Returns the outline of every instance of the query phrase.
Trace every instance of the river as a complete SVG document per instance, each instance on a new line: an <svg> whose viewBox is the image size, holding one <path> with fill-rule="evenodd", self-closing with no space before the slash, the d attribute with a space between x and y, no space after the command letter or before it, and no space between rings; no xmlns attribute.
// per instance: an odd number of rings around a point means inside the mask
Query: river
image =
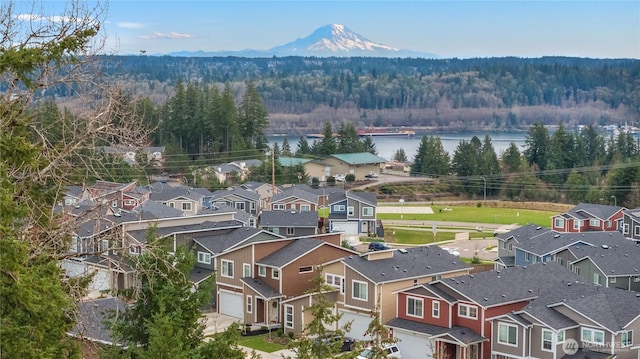
<svg viewBox="0 0 640 359"><path fill-rule="evenodd" d="M511 142L515 143L521 152L524 150L526 132L491 132L487 133L471 132L440 132L436 133L416 133L416 135L410 138L398 137L372 137L374 142L379 156L390 161L398 149L402 148L410 160L414 157L416 153L423 135L431 135L440 137L444 150L452 157L461 140L465 140L469 141L474 135L483 140L486 134L491 138L494 149L498 157L509 147ZM285 137L288 141L292 150L296 150L300 136L268 136L269 145L277 143L280 148ZM313 139L306 139L311 146Z"/></svg>

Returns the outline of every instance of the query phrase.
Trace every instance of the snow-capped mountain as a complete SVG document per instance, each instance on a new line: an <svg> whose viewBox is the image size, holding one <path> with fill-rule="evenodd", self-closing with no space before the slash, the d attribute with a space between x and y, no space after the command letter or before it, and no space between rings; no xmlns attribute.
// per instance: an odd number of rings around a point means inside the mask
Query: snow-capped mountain
<svg viewBox="0 0 640 359"><path fill-rule="evenodd" d="M415 57L436 58L435 54L403 50L371 41L359 34L352 31L344 25L336 24L330 24L317 29L307 37L299 38L292 42L266 50L247 50L232 52L228 51L220 52L187 52L171 53L172 56L234 56L257 57L286 56L347 57L361 56L378 57Z"/></svg>

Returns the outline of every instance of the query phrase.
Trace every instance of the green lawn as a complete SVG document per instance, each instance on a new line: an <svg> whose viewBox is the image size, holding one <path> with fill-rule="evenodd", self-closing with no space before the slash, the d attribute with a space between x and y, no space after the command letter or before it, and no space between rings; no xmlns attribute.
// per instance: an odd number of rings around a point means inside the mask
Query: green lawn
<svg viewBox="0 0 640 359"><path fill-rule="evenodd" d="M244 336L239 339L238 344L242 346L261 351L271 353L280 350L287 348L285 347L287 346L277 343L270 342L265 340L269 337L269 334L260 334L262 335L250 336ZM271 333L271 336L275 337L277 335L275 333Z"/></svg>
<svg viewBox="0 0 640 359"><path fill-rule="evenodd" d="M454 240L456 232L438 231L435 236L428 226L427 230L404 229L395 227L385 229L385 240L390 243L407 244L429 244L437 242L448 241ZM490 237L493 235L480 232L470 232L469 235L470 239L478 239L486 237Z"/></svg>
<svg viewBox="0 0 640 359"><path fill-rule="evenodd" d="M384 220L398 220L402 219L407 220L444 221L474 222L481 223L510 224L516 223L522 225L532 223L542 226L549 227L551 224L551 217L558 212L519 209L484 207L430 206L434 212L433 214L393 214L377 213L377 219ZM446 208L452 210L443 210Z"/></svg>

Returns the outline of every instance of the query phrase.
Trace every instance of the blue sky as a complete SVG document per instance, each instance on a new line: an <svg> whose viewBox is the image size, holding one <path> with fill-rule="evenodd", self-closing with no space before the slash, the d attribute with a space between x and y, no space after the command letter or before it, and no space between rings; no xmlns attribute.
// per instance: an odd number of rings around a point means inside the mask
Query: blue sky
<svg viewBox="0 0 640 359"><path fill-rule="evenodd" d="M402 1L267 1L204 1L134 1L110 0L105 29L109 38L108 47L122 54L138 53L143 50L150 54L200 50L209 51L252 49L265 50L309 35L318 27L333 23L342 24L372 41L398 48L434 53L442 57L472 57L505 56L535 57L553 55L605 58L640 58L640 0L618 1L506 1L430 1L424 0Z"/></svg>

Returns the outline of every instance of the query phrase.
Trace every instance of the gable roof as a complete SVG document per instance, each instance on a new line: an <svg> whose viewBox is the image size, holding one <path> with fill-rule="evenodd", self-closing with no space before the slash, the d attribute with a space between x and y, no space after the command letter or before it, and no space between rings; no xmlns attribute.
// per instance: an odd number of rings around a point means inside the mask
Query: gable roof
<svg viewBox="0 0 640 359"><path fill-rule="evenodd" d="M580 233L547 231L537 236L530 238L524 238L517 244L516 248L541 256L556 252L567 247L574 247L580 243L593 245L597 245L623 241L628 241L621 233L616 231L602 232L578 232Z"/></svg>
<svg viewBox="0 0 640 359"><path fill-rule="evenodd" d="M193 232L195 236L197 232L198 232L228 228L237 228L242 227L242 223L234 220L229 221L221 221L215 222L209 221L205 221L201 223L194 224L174 225L175 226L160 227L155 229L156 238L162 238L171 235L180 233ZM126 233L141 243L146 243L146 237L148 233L148 229L133 230L128 230Z"/></svg>
<svg viewBox="0 0 640 359"><path fill-rule="evenodd" d="M184 216L184 212L176 208L173 208L159 203L152 200L148 200L143 202L136 207L132 210L140 215L140 219L145 220L167 218L181 217Z"/></svg>
<svg viewBox="0 0 640 359"><path fill-rule="evenodd" d="M625 208L622 207L607 205L586 203L580 203L567 212L558 215L561 216L567 217L567 216L583 220L583 219L598 218L596 219L606 220L610 218L615 214Z"/></svg>
<svg viewBox="0 0 640 359"><path fill-rule="evenodd" d="M282 211L263 211L260 216L260 226L265 227L307 227L316 228L318 225L318 212L316 211L297 212L288 210Z"/></svg>
<svg viewBox="0 0 640 359"><path fill-rule="evenodd" d="M268 300L275 298L285 297L279 291L272 287L270 285L259 278L243 277L241 281L265 299Z"/></svg>
<svg viewBox="0 0 640 359"><path fill-rule="evenodd" d="M274 195L271 199L271 203L278 202L278 201L292 197L299 198L312 203L316 204L318 201L318 195L312 192L308 191L303 187L294 186L286 189L279 193Z"/></svg>
<svg viewBox="0 0 640 359"><path fill-rule="evenodd" d="M391 327L408 330L429 335L432 338L437 338L446 337L464 347L469 345L486 341L489 340L477 334L472 330L468 328L459 326L452 326L451 328L438 326L400 318L394 318L384 325Z"/></svg>
<svg viewBox="0 0 640 359"><path fill-rule="evenodd" d="M549 228L547 228L533 224L529 224L522 226L505 233L498 234L496 237L501 240L506 241L513 239L520 244L523 240L533 238L544 233L551 231Z"/></svg>
<svg viewBox="0 0 640 359"><path fill-rule="evenodd" d="M346 266L351 268L375 283L381 283L430 276L442 273L462 270L471 268L466 263L462 262L455 256L437 246L423 246L399 250L392 250L392 256L388 258L384 258L371 260L367 259L368 253L357 256L352 255L344 258L340 261Z"/></svg>
<svg viewBox="0 0 640 359"><path fill-rule="evenodd" d="M244 183L239 186L248 190L254 191L258 189L258 188L266 185L270 187L272 186L271 184L263 182L252 181L248 181Z"/></svg>
<svg viewBox="0 0 640 359"><path fill-rule="evenodd" d="M277 158L279 162L282 167L293 167L297 165L303 165L308 162L312 160L311 159L305 158L289 157L281 156Z"/></svg>
<svg viewBox="0 0 640 359"><path fill-rule="evenodd" d="M369 164L375 164L384 163L387 161L380 157L375 155L368 152L362 152L358 153L336 154L330 156L350 164L348 165Z"/></svg>
<svg viewBox="0 0 640 359"><path fill-rule="evenodd" d="M330 245L330 244L321 240L304 237L303 238L293 239L290 243L276 251L257 261L255 263L277 268L280 268L307 253L323 245Z"/></svg>
<svg viewBox="0 0 640 359"><path fill-rule="evenodd" d="M599 246L575 246L568 249L575 255L577 259L574 263L583 260L587 258L601 270L605 276L630 276L628 275L640 276L640 243L625 239L611 241Z"/></svg>
<svg viewBox="0 0 640 359"><path fill-rule="evenodd" d="M624 210L622 214L628 217L633 221L638 222L640 222L640 208L636 208L634 209Z"/></svg>
<svg viewBox="0 0 640 359"><path fill-rule="evenodd" d="M377 196L375 192L353 191L348 191L346 194L347 198L351 198L359 202L372 205L373 206L377 206Z"/></svg>
<svg viewBox="0 0 640 359"><path fill-rule="evenodd" d="M171 200L179 198L183 198L198 202L201 201L204 195L198 191L196 191L192 188L184 186L173 186L165 184L159 183L155 183L147 187L152 191L149 195L149 199L156 201L162 202Z"/></svg>
<svg viewBox="0 0 640 359"><path fill-rule="evenodd" d="M215 201L217 199L223 199L229 196L237 196L248 199L254 201L260 201L260 194L256 193L257 192L250 191L240 187L234 187L229 189L223 190L219 190L212 193L212 197L211 202Z"/></svg>
<svg viewBox="0 0 640 359"><path fill-rule="evenodd" d="M226 229L213 232L203 236L194 237L193 241L197 243L204 248L215 254L221 253L242 243L264 231L250 227L242 227L238 228Z"/></svg>
<svg viewBox="0 0 640 359"><path fill-rule="evenodd" d="M212 204L210 208L206 208L199 213L203 215L205 214L226 213L234 213L233 218L244 223L248 223L251 218L256 216L252 214L240 209L230 206L226 204Z"/></svg>
<svg viewBox="0 0 640 359"><path fill-rule="evenodd" d="M438 286L438 282L445 286L483 307L488 307L496 305L525 300L537 297L543 291L566 283L579 281L581 277L555 262L540 263L525 267L511 267L498 271L494 270L440 280L432 284Z"/></svg>

